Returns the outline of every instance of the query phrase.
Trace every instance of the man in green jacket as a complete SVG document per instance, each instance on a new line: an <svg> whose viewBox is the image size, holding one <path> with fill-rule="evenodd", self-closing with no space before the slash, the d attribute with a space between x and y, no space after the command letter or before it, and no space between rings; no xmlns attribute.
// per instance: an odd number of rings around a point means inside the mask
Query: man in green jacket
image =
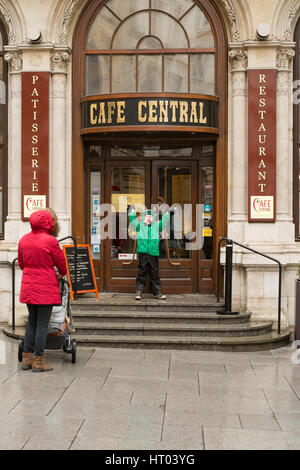
<svg viewBox="0 0 300 470"><path fill-rule="evenodd" d="M147 275L149 273L151 282L153 297L160 300L165 300L166 296L161 293L161 284L158 272L159 264L159 244L160 234L168 223L170 217L169 213L165 213L160 221L156 221L155 215L154 211L147 210L137 219L135 210L131 209L129 213L129 220L130 226L137 234L137 250L139 259L138 272L136 279L136 300L141 300L142 296L142 292L145 287Z"/></svg>

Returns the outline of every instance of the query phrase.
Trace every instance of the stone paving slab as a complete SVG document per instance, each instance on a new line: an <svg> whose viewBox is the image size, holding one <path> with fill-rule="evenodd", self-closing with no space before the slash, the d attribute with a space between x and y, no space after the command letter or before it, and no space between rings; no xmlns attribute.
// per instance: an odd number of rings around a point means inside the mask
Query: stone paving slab
<svg viewBox="0 0 300 470"><path fill-rule="evenodd" d="M17 358L18 342L0 333L0 339L5 345L5 358L0 358L0 450L68 450L144 450L261 449L300 449L300 365L294 365L291 359L292 351L290 346L272 351L249 353L228 353L197 351L173 351L96 348L80 347L77 351L77 363L72 365L70 356L61 351L46 351L46 360L55 367L52 372L38 374L21 370Z"/></svg>

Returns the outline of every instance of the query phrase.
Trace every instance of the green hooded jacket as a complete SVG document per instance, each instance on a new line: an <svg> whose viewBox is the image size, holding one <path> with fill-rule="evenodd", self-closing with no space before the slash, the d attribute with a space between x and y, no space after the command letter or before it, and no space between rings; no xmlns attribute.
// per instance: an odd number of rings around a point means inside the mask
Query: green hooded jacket
<svg viewBox="0 0 300 470"><path fill-rule="evenodd" d="M164 214L159 222L155 221L155 215L153 211L148 210L143 213L141 222L136 217L136 213L133 209L129 214L129 220L130 226L133 230L137 232L137 253L148 254L154 256L159 256L159 236L163 229L167 226L170 216L168 213ZM144 216L150 213L153 217L153 221L150 225L144 224Z"/></svg>

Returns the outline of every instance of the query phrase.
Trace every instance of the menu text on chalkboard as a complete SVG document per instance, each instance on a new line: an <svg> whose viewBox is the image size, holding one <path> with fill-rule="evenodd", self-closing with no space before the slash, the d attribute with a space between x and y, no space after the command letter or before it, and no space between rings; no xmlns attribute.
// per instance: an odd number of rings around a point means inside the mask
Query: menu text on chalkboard
<svg viewBox="0 0 300 470"><path fill-rule="evenodd" d="M74 294L75 288L77 293L89 293L87 292L95 293L98 298L98 292L96 280L94 271L93 262L89 245L83 245L79 244L77 247L77 270L76 281L75 278L75 249L74 245L64 245L63 250L67 263L68 274L67 272L70 287L70 291L71 299L74 300Z"/></svg>

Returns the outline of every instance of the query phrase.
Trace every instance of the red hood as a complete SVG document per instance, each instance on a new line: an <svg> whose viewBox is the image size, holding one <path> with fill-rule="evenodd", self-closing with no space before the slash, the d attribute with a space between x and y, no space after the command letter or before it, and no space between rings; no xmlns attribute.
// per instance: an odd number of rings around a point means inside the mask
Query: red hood
<svg viewBox="0 0 300 470"><path fill-rule="evenodd" d="M41 210L39 211L33 212L30 216L29 221L31 225L32 231L35 232L42 230L47 232L52 235L53 231L54 225L52 217L50 213L46 210Z"/></svg>

